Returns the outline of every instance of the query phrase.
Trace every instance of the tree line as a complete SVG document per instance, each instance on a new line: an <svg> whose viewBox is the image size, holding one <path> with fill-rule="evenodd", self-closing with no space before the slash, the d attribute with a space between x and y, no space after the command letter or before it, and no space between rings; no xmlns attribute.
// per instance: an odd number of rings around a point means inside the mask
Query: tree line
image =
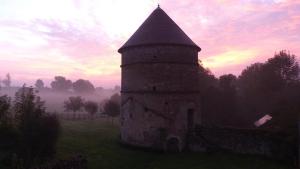
<svg viewBox="0 0 300 169"><path fill-rule="evenodd" d="M217 78L207 69L200 66L199 76L200 76L201 89L202 115L203 121L206 125L221 126L226 126L244 128L254 128L254 122L267 114L271 116L272 118L269 122L259 127L278 131L291 132L295 133L297 126L297 122L300 110L300 80L299 76L300 71L296 56L286 51L281 51L263 63L255 63L245 68L239 76L228 74L223 75Z"/></svg>
<svg viewBox="0 0 300 169"><path fill-rule="evenodd" d="M64 104L65 111L69 112L73 112L73 116L75 117L77 112L84 110L90 114L91 118L99 111L103 114L108 116L112 118L117 117L120 113L120 105L121 99L119 94L117 93L113 95L109 98L110 99L105 100L99 104L97 102L88 100L86 101L80 96L72 96L68 98L69 99L65 101Z"/></svg>
<svg viewBox="0 0 300 169"><path fill-rule="evenodd" d="M71 81L62 76L55 76L54 79L55 80L51 82L50 85L53 91L60 92L67 92L71 90L72 90L77 93L86 93L90 94L95 92L95 88L94 86L89 80L79 79L74 82ZM40 90L42 90L45 88L44 83L41 79L38 79L35 84L35 87Z"/></svg>

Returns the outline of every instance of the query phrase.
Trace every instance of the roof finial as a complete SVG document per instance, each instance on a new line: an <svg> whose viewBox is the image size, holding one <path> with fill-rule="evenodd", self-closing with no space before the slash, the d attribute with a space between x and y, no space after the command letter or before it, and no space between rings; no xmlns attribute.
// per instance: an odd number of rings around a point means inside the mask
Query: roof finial
<svg viewBox="0 0 300 169"><path fill-rule="evenodd" d="M160 8L159 2L158 4L158 8Z"/></svg>

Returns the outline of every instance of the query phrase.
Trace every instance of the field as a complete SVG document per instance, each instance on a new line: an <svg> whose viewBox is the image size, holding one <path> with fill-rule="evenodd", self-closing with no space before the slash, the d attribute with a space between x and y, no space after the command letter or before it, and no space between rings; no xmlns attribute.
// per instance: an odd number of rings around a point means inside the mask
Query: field
<svg viewBox="0 0 300 169"><path fill-rule="evenodd" d="M231 154L229 153L212 153L208 154L204 153L192 153L188 152L175 154L148 152L140 150L136 150L121 146L118 142L118 136L119 134L117 125L112 125L110 120L103 119L101 120L73 121L62 121L62 134L58 144L58 152L57 157L63 159L79 153L87 157L88 161L88 165L90 169L221 169L289 169L293 167L276 161L257 156Z"/></svg>

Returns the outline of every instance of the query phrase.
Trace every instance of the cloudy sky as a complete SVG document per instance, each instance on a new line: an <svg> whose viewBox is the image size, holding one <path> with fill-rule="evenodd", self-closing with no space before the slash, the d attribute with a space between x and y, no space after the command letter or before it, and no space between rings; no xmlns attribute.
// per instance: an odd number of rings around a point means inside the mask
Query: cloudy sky
<svg viewBox="0 0 300 169"><path fill-rule="evenodd" d="M97 86L109 87L120 83L120 56L117 50L134 32L156 7L159 2L161 7L189 36L195 42L203 49L198 55L205 67L207 67L217 76L227 73L239 74L244 67L255 62L262 62L273 56L275 52L285 49L296 55L300 56L300 0L162 0L0 0L0 78L4 78L6 73L10 72L14 85L20 85L24 83L32 85L36 79L41 78L48 85L55 75L63 75L74 81L79 78L88 79Z"/></svg>

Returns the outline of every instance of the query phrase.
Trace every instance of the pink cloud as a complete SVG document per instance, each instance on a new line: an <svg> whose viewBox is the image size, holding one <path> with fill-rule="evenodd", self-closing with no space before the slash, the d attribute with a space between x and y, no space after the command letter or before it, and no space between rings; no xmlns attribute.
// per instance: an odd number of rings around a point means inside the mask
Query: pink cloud
<svg viewBox="0 0 300 169"><path fill-rule="evenodd" d="M0 72L4 75L7 71L22 81L33 81L37 78L51 79L56 75L61 74L71 79L82 78L90 79L98 85L107 86L120 83L120 56L116 51L130 36L129 32L133 32L138 28L132 20L140 21L139 17L128 17L128 22L120 17L125 11L118 11L114 9L123 9L119 2L109 3L89 1L73 0L66 10L63 19L54 17L55 9L46 11L53 11L44 15L49 17L36 17L29 19L3 19L0 11L0 62L2 66ZM200 1L188 0L163 0L160 5L189 36L203 49L198 56L215 74L232 73L239 74L244 67L255 62L262 62L281 49L287 49L300 57L300 1L290 0L255 0L251 1L239 0L204 0ZM99 12L95 4L108 5L99 9L112 8L106 9L107 13ZM144 11L134 7L138 12L135 16L145 16L149 14ZM128 7L133 7L137 1L128 1ZM129 25L120 26L119 22ZM120 20L113 22L111 18ZM100 21L105 18L105 22Z"/></svg>

